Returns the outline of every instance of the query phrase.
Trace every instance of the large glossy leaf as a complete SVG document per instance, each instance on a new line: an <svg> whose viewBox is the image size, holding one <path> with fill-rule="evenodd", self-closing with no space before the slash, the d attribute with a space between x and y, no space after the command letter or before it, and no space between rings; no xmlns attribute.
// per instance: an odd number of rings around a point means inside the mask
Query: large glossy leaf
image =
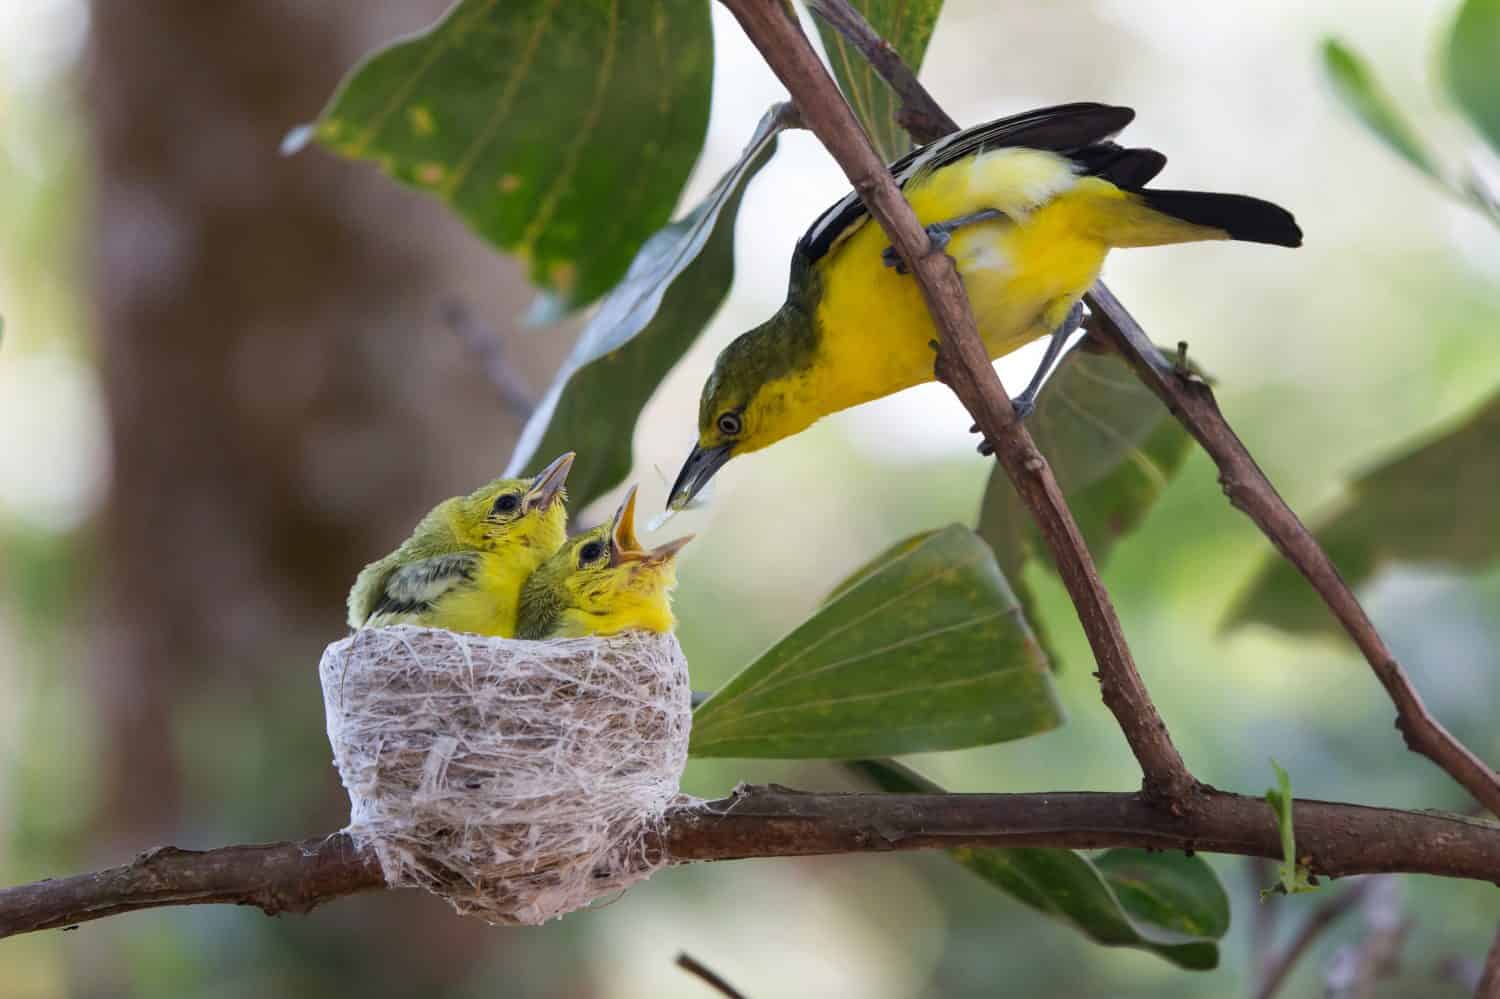
<svg viewBox="0 0 1500 999"><path fill-rule="evenodd" d="M1039 848L964 848L947 851L955 861L1024 904L1079 931L1100 944L1147 950L1189 970L1208 970L1218 966L1218 942L1229 929L1230 911L1227 896L1212 868L1200 857L1173 852L1115 849L1090 858L1072 850ZM942 793L943 788L898 763L869 760L850 765L884 790L899 793Z"/></svg>
<svg viewBox="0 0 1500 999"><path fill-rule="evenodd" d="M604 299L523 429L507 474L516 475L568 449L579 454L567 483L572 504L578 509L622 481L632 467L632 437L638 415L660 382L697 339L726 296L734 275L734 228L740 201L748 183L775 152L776 136L790 121L788 105L779 105L766 113L740 160L693 211L654 234L641 249L624 280Z"/></svg>
<svg viewBox="0 0 1500 999"><path fill-rule="evenodd" d="M373 161L394 178L441 197L487 240L526 258L533 281L573 306L594 300L618 281L644 240L668 220L703 142L708 117L713 57L709 5L703 0L461 0L432 29L377 52L347 77L315 125L314 137L341 155Z"/></svg>
<svg viewBox="0 0 1500 999"><path fill-rule="evenodd" d="M895 95L853 46L821 19L815 18L833 72L856 114L869 133L877 148L888 161L896 159L911 147L910 139L895 119L901 105ZM905 64L915 72L919 69L942 5L942 0L850 0L851 6L860 11L879 35L893 46Z"/></svg>
<svg viewBox="0 0 1500 999"><path fill-rule="evenodd" d="M1500 0L1467 0L1461 8L1448 40L1446 52L1446 70L1449 86L1457 102L1496 153L1500 155Z"/></svg>
<svg viewBox="0 0 1500 999"><path fill-rule="evenodd" d="M1322 48L1323 68L1335 92L1363 123L1369 129L1408 161L1433 177L1441 179L1441 174L1415 132L1362 58L1354 51L1336 39L1326 39Z"/></svg>
<svg viewBox="0 0 1500 999"><path fill-rule="evenodd" d="M1044 660L990 551L969 529L954 524L885 553L879 562L860 571L854 584L841 589L807 621L713 695L695 713L690 751L695 756L802 758L846 758L962 748L1028 736L1060 725L1062 714Z"/></svg>
<svg viewBox="0 0 1500 999"><path fill-rule="evenodd" d="M1403 563L1461 570L1480 570L1500 560L1500 401L1499 392L1459 426L1355 480L1338 510L1314 523L1314 534L1348 583L1358 585L1387 564ZM1256 620L1291 632L1340 631L1338 625L1307 582L1283 558L1268 552L1265 563L1225 621L1228 628Z"/></svg>
<svg viewBox="0 0 1500 999"><path fill-rule="evenodd" d="M1037 444L1050 463L1095 560L1103 563L1115 541L1138 525L1178 471L1191 445L1191 437L1116 355L1077 349L1068 354L1039 397L1037 407L1027 424ZM1047 642L1022 575L1026 562L1041 544L1030 516L998 463L992 472L981 505L977 531L991 546L1006 577L1011 580L1032 624Z"/></svg>

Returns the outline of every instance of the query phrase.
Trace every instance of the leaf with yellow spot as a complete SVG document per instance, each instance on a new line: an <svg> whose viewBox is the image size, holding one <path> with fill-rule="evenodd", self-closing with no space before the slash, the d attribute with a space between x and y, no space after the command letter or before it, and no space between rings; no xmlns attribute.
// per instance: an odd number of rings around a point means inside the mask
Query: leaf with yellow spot
<svg viewBox="0 0 1500 999"><path fill-rule="evenodd" d="M776 137L788 122L787 108L780 104L764 116L741 158L694 210L654 234L639 251L626 276L600 304L521 434L507 475L536 472L549 455L572 449L579 455L567 481L572 509L579 509L625 479L632 465L632 435L637 418L659 383L696 340L727 294L734 275L734 229L741 198L748 183L775 152Z"/></svg>
<svg viewBox="0 0 1500 999"><path fill-rule="evenodd" d="M399 181L438 195L491 244L524 256L534 282L575 307L596 299L620 280L641 244L668 220L702 145L707 123L713 62L709 4L696 0L461 0L433 28L375 53L346 78L314 127L317 140L340 155L372 161Z"/></svg>

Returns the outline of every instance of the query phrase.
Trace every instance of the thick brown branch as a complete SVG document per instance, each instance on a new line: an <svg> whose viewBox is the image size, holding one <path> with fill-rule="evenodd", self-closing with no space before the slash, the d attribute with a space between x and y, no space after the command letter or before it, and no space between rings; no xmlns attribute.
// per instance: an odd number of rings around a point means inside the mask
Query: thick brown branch
<svg viewBox="0 0 1500 999"><path fill-rule="evenodd" d="M1500 775L1471 753L1430 714L1405 673L1322 548L1279 495L1226 422L1206 383L1177 374L1102 281L1085 297L1095 321L1095 334L1115 346L1218 464L1223 486L1233 505L1245 512L1299 571L1308 579L1357 645L1396 706L1399 727L1409 748L1438 764L1492 812L1500 815ZM930 142L958 129L898 56L845 0L815 0L811 8L854 45L912 113L903 123L918 142Z"/></svg>
<svg viewBox="0 0 1500 999"><path fill-rule="evenodd" d="M1102 693L1143 770L1146 793L1182 804L1196 785L1174 744L1136 669L1111 601L1049 466L1017 417L979 336L962 284L951 259L935 248L787 7L776 0L723 0L789 91L804 121L839 164L920 285L941 338L940 357L944 380L968 409L1036 521L1078 613L1096 659Z"/></svg>
<svg viewBox="0 0 1500 999"><path fill-rule="evenodd" d="M742 789L728 799L680 806L668 812L656 846L676 863L754 858L970 847L1037 847L1181 849L1280 858L1281 844L1271 811L1263 799L1208 791L1185 814L1175 815L1138 793L980 794L814 794L768 787ZM120 913L159 906L211 903L254 905L269 913L304 912L332 899L384 886L374 857L356 852L345 835L293 842L205 851L155 850L120 868L0 890L0 937L65 926ZM1331 876L1386 872L1407 872L1500 882L1500 826L1463 817L1300 800L1294 805L1298 847L1314 873Z"/></svg>
<svg viewBox="0 0 1500 999"><path fill-rule="evenodd" d="M341 832L327 837L263 845L232 846L200 852L163 846L143 853L130 864L89 874L45 880L0 891L0 937L65 926L146 908L212 903L257 906L269 915L308 911L331 899L385 887L381 871L371 855L359 853Z"/></svg>
<svg viewBox="0 0 1500 999"><path fill-rule="evenodd" d="M1091 333L1120 352L1141 380L1158 395L1216 463L1224 490L1234 506L1244 512L1309 581L1357 645L1397 708L1397 724L1409 748L1435 762L1493 813L1500 814L1500 776L1464 746L1434 718L1324 550L1275 489L1224 418L1208 384L1167 364L1129 313L1107 289L1097 284L1088 301L1092 310Z"/></svg>

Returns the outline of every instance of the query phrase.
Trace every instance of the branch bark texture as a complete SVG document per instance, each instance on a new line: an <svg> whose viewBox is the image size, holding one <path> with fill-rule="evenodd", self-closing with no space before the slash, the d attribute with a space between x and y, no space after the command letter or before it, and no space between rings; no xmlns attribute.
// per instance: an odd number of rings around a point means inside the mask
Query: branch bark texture
<svg viewBox="0 0 1500 999"><path fill-rule="evenodd" d="M668 811L653 850L662 851L673 863L969 847L1176 848L1280 859L1282 846L1272 812L1263 799L1205 790L1181 816L1141 793L952 794L812 794L775 787L748 787L723 800L679 806ZM0 937L60 927L145 908L212 903L255 906L269 914L305 912L332 899L385 887L374 855L356 850L344 833L300 841L192 852L169 847L146 852L130 864L98 872L0 890ZM1388 871L1500 882L1500 826L1466 817L1300 800L1294 803L1298 850L1314 873L1331 877Z"/></svg>
<svg viewBox="0 0 1500 999"><path fill-rule="evenodd" d="M919 283L940 335L940 369L947 384L966 406L1036 521L1076 609L1096 660L1103 699L1114 715L1142 769L1146 793L1182 807L1197 784L1174 744L1137 670L1112 603L1049 466L1018 419L981 340L961 282L951 259L934 246L787 6L775 0L723 0L790 93L804 122L834 158Z"/></svg>
<svg viewBox="0 0 1500 999"><path fill-rule="evenodd" d="M1433 760L1493 814L1500 815L1500 775L1459 742L1429 711L1407 675L1324 550L1275 489L1221 413L1209 385L1177 370L1161 355L1133 317L1101 280L1085 298L1091 313L1090 331L1095 338L1114 347L1215 461L1225 491L1232 504L1246 514L1313 587L1356 644L1397 709L1397 725L1410 749ZM928 143L959 129L895 52L845 0L814 0L810 8L851 42L896 93L901 105L899 119L917 142Z"/></svg>

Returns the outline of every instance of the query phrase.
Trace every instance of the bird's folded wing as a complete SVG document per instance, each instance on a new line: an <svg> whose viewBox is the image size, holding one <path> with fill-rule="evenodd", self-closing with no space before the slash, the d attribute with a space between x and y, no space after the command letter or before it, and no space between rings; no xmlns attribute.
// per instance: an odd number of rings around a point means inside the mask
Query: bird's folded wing
<svg viewBox="0 0 1500 999"><path fill-rule="evenodd" d="M408 563L392 571L385 581L378 600L370 613L371 617L386 614L415 614L427 611L443 596L449 592L472 582L478 567L478 554L473 552L434 556Z"/></svg>
<svg viewBox="0 0 1500 999"><path fill-rule="evenodd" d="M1054 106L1007 117L959 131L911 152L889 165L893 176L902 187L918 176L957 161L984 148L1021 147L1054 151L1066 155L1102 144L1129 124L1135 114L1130 108L1085 102ZM808 264L825 255L842 236L867 216L859 196L852 192L821 215L798 242L796 253ZM1124 151L1108 142L1112 150Z"/></svg>

